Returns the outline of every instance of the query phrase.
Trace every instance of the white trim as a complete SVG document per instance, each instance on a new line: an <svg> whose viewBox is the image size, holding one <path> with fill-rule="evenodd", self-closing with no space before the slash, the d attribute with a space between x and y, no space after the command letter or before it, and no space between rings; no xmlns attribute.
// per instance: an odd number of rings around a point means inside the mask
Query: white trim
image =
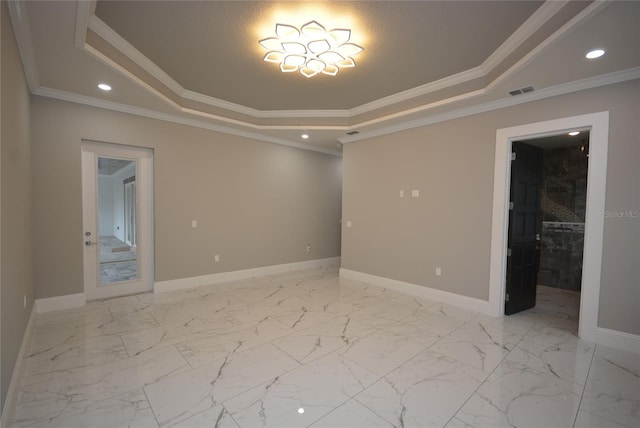
<svg viewBox="0 0 640 428"><path fill-rule="evenodd" d="M156 282L154 286L154 292L158 293L195 288L202 286L248 279L263 276L298 270L337 266L340 264L340 257L327 258L286 264L268 266L235 271L227 272L163 281Z"/></svg>
<svg viewBox="0 0 640 428"><path fill-rule="evenodd" d="M24 373L26 360L30 347L32 334L35 323L36 315L35 304L32 308L30 315L17 356L11 379L0 418L0 427L5 427L9 426L9 422L13 420L13 416L17 399L19 394L19 387Z"/></svg>
<svg viewBox="0 0 640 428"><path fill-rule="evenodd" d="M598 327L597 330L596 340L597 344L608 346L640 354L640 335L631 334L609 329Z"/></svg>
<svg viewBox="0 0 640 428"><path fill-rule="evenodd" d="M489 302L483 300L441 290L388 278L342 268L340 270L340 278L344 278L386 288L410 295L437 301L452 305L484 314L491 315Z"/></svg>
<svg viewBox="0 0 640 428"><path fill-rule="evenodd" d="M561 133L572 129L583 128L590 129L590 152L588 169L587 198L583 260L582 283L579 328L579 335L582 339L594 342L597 340L597 326L602 262L608 143L609 112L601 112L500 129L496 133L496 141L493 207L491 241L490 276L489 283L490 291L489 304L493 316L502 317L503 313L506 273L506 258L508 215L508 202L510 175L510 154L512 141L531 139Z"/></svg>
<svg viewBox="0 0 640 428"><path fill-rule="evenodd" d="M48 298L36 299L34 306L37 313L42 313L81 307L86 304L85 293L78 293L76 294L57 296Z"/></svg>
<svg viewBox="0 0 640 428"><path fill-rule="evenodd" d="M95 6L95 1L88 0L90 1L78 1L76 7L76 21L74 35L74 43L77 48L84 49L85 45L89 18L92 14L92 10Z"/></svg>
<svg viewBox="0 0 640 428"><path fill-rule="evenodd" d="M167 74L159 67L111 28L96 16L93 15L88 18L87 26L98 35L124 55L158 80L169 89L177 95L181 94L185 89Z"/></svg>
<svg viewBox="0 0 640 428"><path fill-rule="evenodd" d="M533 35L543 25L567 4L569 0L557 1L547 1L542 5L503 43L484 61L480 67L488 75L492 70L508 57L514 50Z"/></svg>
<svg viewBox="0 0 640 428"><path fill-rule="evenodd" d="M26 9L27 2L19 1L7 1L7 4L19 52L27 82L31 93L40 86L38 70L36 58L31 37L31 32Z"/></svg>
<svg viewBox="0 0 640 428"><path fill-rule="evenodd" d="M67 101L90 106L159 120L218 132L252 139L273 144L277 144L300 149L314 151L340 157L342 153L337 151L311 145L263 135L254 132L246 131L199 120L137 107L64 91L45 87L40 87L34 93L35 95Z"/></svg>
<svg viewBox="0 0 640 428"><path fill-rule="evenodd" d="M640 66L628 69L566 83L543 89L515 97L504 98L450 111L400 123L351 136L347 136L337 139L340 143L345 144L363 140L451 120L522 104L570 93L633 80L640 78ZM430 109L448 103L450 99L422 106L416 108L414 112ZM355 128L366 125L371 125L388 119L391 115L386 117L375 119L371 121L352 125Z"/></svg>

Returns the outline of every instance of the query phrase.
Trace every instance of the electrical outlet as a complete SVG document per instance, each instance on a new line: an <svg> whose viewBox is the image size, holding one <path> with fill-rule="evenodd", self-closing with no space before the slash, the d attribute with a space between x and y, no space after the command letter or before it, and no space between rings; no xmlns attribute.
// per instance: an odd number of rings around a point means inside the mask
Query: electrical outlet
<svg viewBox="0 0 640 428"><path fill-rule="evenodd" d="M404 190L400 190L399 193L399 197L402 198L404 197Z"/></svg>
<svg viewBox="0 0 640 428"><path fill-rule="evenodd" d="M435 270L435 275L438 276L442 276L442 269L440 267L436 267Z"/></svg>
<svg viewBox="0 0 640 428"><path fill-rule="evenodd" d="M214 261L217 263L221 262L220 261L220 256L221 255L218 254L214 255Z"/></svg>
<svg viewBox="0 0 640 428"><path fill-rule="evenodd" d="M306 247L306 251L309 252L311 251L311 245L307 244Z"/></svg>
<svg viewBox="0 0 640 428"><path fill-rule="evenodd" d="M197 228L197 220L192 220L191 225L192 228Z"/></svg>
<svg viewBox="0 0 640 428"><path fill-rule="evenodd" d="M352 223L349 219L346 223L346 227L349 228L353 227L352 226Z"/></svg>

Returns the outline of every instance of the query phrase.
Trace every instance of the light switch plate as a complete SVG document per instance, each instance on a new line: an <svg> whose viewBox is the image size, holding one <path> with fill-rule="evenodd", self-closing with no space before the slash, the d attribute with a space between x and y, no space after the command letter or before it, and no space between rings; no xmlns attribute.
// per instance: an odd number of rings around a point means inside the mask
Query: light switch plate
<svg viewBox="0 0 640 428"><path fill-rule="evenodd" d="M352 226L352 223L349 219L346 223L346 227L349 228L353 227Z"/></svg>
<svg viewBox="0 0 640 428"><path fill-rule="evenodd" d="M191 225L192 228L197 228L197 220L192 220Z"/></svg>
<svg viewBox="0 0 640 428"><path fill-rule="evenodd" d="M419 191L418 189L414 189L413 191L412 189L411 196L415 198L419 197Z"/></svg>

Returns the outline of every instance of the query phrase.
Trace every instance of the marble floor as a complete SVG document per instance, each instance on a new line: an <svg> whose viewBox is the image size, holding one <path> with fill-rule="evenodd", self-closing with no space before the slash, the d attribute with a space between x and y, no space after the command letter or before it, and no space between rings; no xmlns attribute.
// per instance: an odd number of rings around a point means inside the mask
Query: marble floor
<svg viewBox="0 0 640 428"><path fill-rule="evenodd" d="M42 314L38 317L10 427L338 427L640 427L640 355L582 341L573 334L572 297L562 293L559 305L552 304L554 290L543 290L545 295L537 309L498 320L439 302L417 298L370 285L339 279L336 270L317 269L283 274L177 292L158 294L149 293L89 303L83 308Z"/></svg>

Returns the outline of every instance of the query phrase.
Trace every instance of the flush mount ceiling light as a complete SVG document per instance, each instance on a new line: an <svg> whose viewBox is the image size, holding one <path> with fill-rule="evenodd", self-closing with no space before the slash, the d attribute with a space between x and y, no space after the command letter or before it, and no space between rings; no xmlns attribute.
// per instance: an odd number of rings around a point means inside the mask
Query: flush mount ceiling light
<svg viewBox="0 0 640 428"><path fill-rule="evenodd" d="M315 21L310 21L299 28L285 24L276 24L276 37L269 37L258 41L268 51L264 57L264 61L280 64L281 72L294 72L298 71L307 78L320 74L335 76L341 68L355 67L354 56L358 54L364 49L360 46L349 42L351 37L351 29L335 29L328 31L322 25Z"/></svg>
<svg viewBox="0 0 640 428"><path fill-rule="evenodd" d="M104 83L100 83L99 85L98 83L98 88L102 90L103 91L111 91L111 89L112 89L110 85Z"/></svg>
<svg viewBox="0 0 640 428"><path fill-rule="evenodd" d="M305 133L304 132L301 136L302 139L308 139L309 137L309 135Z"/></svg>
<svg viewBox="0 0 640 428"><path fill-rule="evenodd" d="M585 56L586 58L591 59L599 58L605 54L605 51L602 49L596 49L589 51Z"/></svg>
<svg viewBox="0 0 640 428"><path fill-rule="evenodd" d="M578 131L571 131L573 132L569 132L568 135L571 136L576 136L580 134L580 132Z"/></svg>

